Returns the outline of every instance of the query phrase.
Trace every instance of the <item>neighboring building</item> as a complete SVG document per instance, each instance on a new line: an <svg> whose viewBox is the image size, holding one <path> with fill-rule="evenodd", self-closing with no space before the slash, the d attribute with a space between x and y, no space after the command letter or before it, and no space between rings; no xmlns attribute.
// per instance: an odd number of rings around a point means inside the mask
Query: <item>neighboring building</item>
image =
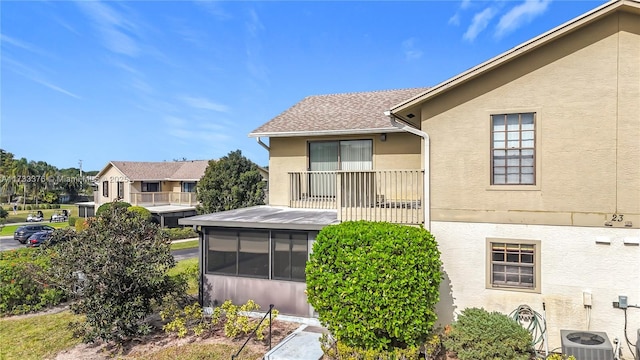
<svg viewBox="0 0 640 360"><path fill-rule="evenodd" d="M200 226L204 284L201 293L205 306L229 299L240 302L253 298L265 308L271 302L284 313L313 317L313 309L306 303L303 265L320 228L340 221L364 219L426 226L435 235L442 253L444 277L437 309L441 324L452 322L455 314L470 306L508 313L525 303L541 314L545 303L550 347L560 346L560 329L605 331L611 339L628 337L633 343L640 324L640 308L624 312L611 306L623 294L631 305L640 303L640 1L619 0L604 5L431 88L308 97L250 134L269 150L269 205L181 219L180 224ZM260 138L269 137L268 146Z"/></svg>
<svg viewBox="0 0 640 360"><path fill-rule="evenodd" d="M97 188L94 201L96 209L102 204L116 200L121 200L136 206L141 206L147 208L162 226L173 227L178 225L179 218L195 215L197 202L195 190L197 182L201 179L208 165L208 160L198 160L196 161L149 162L111 161L96 175L95 181Z"/></svg>

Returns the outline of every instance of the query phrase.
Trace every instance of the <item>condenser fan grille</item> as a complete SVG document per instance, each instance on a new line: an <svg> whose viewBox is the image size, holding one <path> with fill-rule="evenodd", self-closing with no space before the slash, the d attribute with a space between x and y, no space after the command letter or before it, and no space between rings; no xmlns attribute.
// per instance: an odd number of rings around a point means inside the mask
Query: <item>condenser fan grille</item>
<svg viewBox="0 0 640 360"><path fill-rule="evenodd" d="M604 343L605 339L601 336L594 333L580 332L572 333L567 335L567 339L572 342L583 345L599 345Z"/></svg>

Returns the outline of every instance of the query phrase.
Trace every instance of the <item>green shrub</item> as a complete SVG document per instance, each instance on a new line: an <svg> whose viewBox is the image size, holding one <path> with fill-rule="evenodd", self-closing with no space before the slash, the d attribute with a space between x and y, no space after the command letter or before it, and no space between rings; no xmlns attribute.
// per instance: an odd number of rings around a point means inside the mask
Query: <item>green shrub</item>
<svg viewBox="0 0 640 360"><path fill-rule="evenodd" d="M174 333L181 338L189 334L193 334L199 336L211 330L222 327L225 335L230 338L236 338L250 334L256 329L255 338L261 341L265 339L266 331L270 324L268 317L259 325L260 319L250 317L245 313L259 310L261 307L252 300L248 300L245 304L239 306L234 304L229 300L225 301L221 306L215 308L211 316L205 316L203 310L197 302L183 307L179 306L175 299L165 299L160 315L162 320L168 322L163 326L163 330L168 333ZM271 320L275 319L279 313L275 308L272 311Z"/></svg>
<svg viewBox="0 0 640 360"><path fill-rule="evenodd" d="M405 349L395 348L388 350L365 349L349 346L333 339L329 335L323 334L320 339L320 345L326 357L331 360L344 360L363 359L390 360L419 359L431 360L442 359L443 352L441 332L440 331L429 334L426 341L420 346L412 346Z"/></svg>
<svg viewBox="0 0 640 360"><path fill-rule="evenodd" d="M43 209L49 209L50 207L50 205L48 204L42 204L41 207Z"/></svg>
<svg viewBox="0 0 640 360"><path fill-rule="evenodd" d="M75 227L76 222L78 218L76 217L69 217L68 222L69 222L69 226Z"/></svg>
<svg viewBox="0 0 640 360"><path fill-rule="evenodd" d="M127 210L136 214L141 217L141 218L146 220L149 221L152 219L152 215L150 211L147 209L143 207L139 206L131 206L127 208Z"/></svg>
<svg viewBox="0 0 640 360"><path fill-rule="evenodd" d="M88 227L80 232L70 229L61 229L54 232L51 238L60 242L53 248L58 256L52 257L50 271L51 281L71 294L78 294L77 288L79 279L83 279L81 297L69 307L74 313L84 315L76 329L88 343L97 340L123 342L132 338L147 334L152 331L149 315L153 313L153 303L162 300L167 294L183 291L184 287L177 289L167 271L176 265L170 250L170 241L158 231L158 226L142 219L123 208L116 208L88 221Z"/></svg>
<svg viewBox="0 0 640 360"><path fill-rule="evenodd" d="M122 201L115 201L111 202L105 203L99 206L95 213L96 217L106 212L110 211L114 208L122 208L126 209L132 206L132 205L126 202Z"/></svg>
<svg viewBox="0 0 640 360"><path fill-rule="evenodd" d="M32 206L30 205L26 205L25 209L26 207L26 210L32 210Z"/></svg>
<svg viewBox="0 0 640 360"><path fill-rule="evenodd" d="M3 208L0 208L0 218L4 219L5 218L9 215L8 211Z"/></svg>
<svg viewBox="0 0 640 360"><path fill-rule="evenodd" d="M22 206L23 205L18 205L17 208L18 211L21 211L23 209Z"/></svg>
<svg viewBox="0 0 640 360"><path fill-rule="evenodd" d="M75 226L75 231L78 233L82 231L87 228L88 228L90 221L92 221L93 218L78 218L75 223L74 228Z"/></svg>
<svg viewBox="0 0 640 360"><path fill-rule="evenodd" d="M177 228L165 228L161 230L168 236L170 240L176 240L193 238L197 238L198 234L190 227Z"/></svg>
<svg viewBox="0 0 640 360"><path fill-rule="evenodd" d="M506 315L496 312L490 313L483 309L475 308L467 308L458 316L457 321L452 324L444 341L446 349L455 353L460 360L475 360L479 359L494 360L510 359L515 360L530 360L533 354L532 337L530 333L514 320Z"/></svg>
<svg viewBox="0 0 640 360"><path fill-rule="evenodd" d="M309 302L319 314L319 318L339 342L351 347L380 350L414 347L423 342L432 329L436 319L435 306L439 299L439 285L442 277L440 254L434 237L426 230L422 228L379 222L355 221L324 227L317 236L306 270L307 291Z"/></svg>
<svg viewBox="0 0 640 360"><path fill-rule="evenodd" d="M544 359L549 360L576 360L576 358L572 355L568 356L563 354L552 353L554 354L551 354Z"/></svg>
<svg viewBox="0 0 640 360"><path fill-rule="evenodd" d="M47 307L54 306L65 300L64 291L48 285L45 274L49 266L49 257L48 252L38 249L20 248L22 249L0 252L0 314L19 314L42 310Z"/></svg>
<svg viewBox="0 0 640 360"><path fill-rule="evenodd" d="M321 348L326 357L331 360L386 360L413 360L418 358L420 352L418 346L410 346L405 349L395 348L387 350L375 349L365 349L347 345L340 341L335 341L325 334L320 337Z"/></svg>
<svg viewBox="0 0 640 360"><path fill-rule="evenodd" d="M52 204L51 207L51 209L60 209L61 205L60 207L60 204Z"/></svg>

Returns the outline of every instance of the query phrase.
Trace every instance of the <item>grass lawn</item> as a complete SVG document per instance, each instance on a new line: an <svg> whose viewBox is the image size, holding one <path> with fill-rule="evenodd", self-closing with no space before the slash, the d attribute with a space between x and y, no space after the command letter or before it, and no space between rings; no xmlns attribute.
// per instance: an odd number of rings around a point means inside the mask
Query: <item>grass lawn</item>
<svg viewBox="0 0 640 360"><path fill-rule="evenodd" d="M0 319L0 338L3 344L0 348L0 359L26 359L24 360L50 358L54 355L63 350L74 346L80 343L80 339L75 339L71 331L66 324L80 318L66 311L60 313L13 319L9 318L5 319Z"/></svg>
<svg viewBox="0 0 640 360"><path fill-rule="evenodd" d="M67 325L72 321L81 319L67 310L56 314L49 314L26 317L0 319L0 338L3 344L0 348L0 359L4 360L19 359L23 360L53 358L57 353L71 348L81 343L80 339L74 338L72 332ZM172 347L152 353L142 355L122 356L116 356L117 359L156 360L168 360L179 359L183 360L210 359L214 360L221 359L227 360L239 350L239 345L233 346L226 344L187 344L185 345ZM255 360L261 358L264 353L258 353L250 348L245 348L237 359L242 360Z"/></svg>
<svg viewBox="0 0 640 360"><path fill-rule="evenodd" d="M179 242L171 244L171 250L177 250L193 248L197 248L198 246L198 240L193 240L191 241Z"/></svg>
<svg viewBox="0 0 640 360"><path fill-rule="evenodd" d="M62 204L59 209L47 209L29 210L25 210L17 211L17 214L14 214L11 206L4 205L3 208L9 212L9 216L5 219L7 224L13 223L26 222L26 219L29 214L33 214L35 215L38 210L43 212L43 218L47 221L55 213L61 213L62 210L65 209L71 212L71 216L78 216L78 206L71 204Z"/></svg>
<svg viewBox="0 0 640 360"><path fill-rule="evenodd" d="M186 272L189 269L195 267L196 270L198 267L198 258L189 259L178 261L175 268L169 270L169 275L175 275ZM193 279L189 278L189 285L187 293L191 295L197 295L198 291L198 286L197 279Z"/></svg>
<svg viewBox="0 0 640 360"><path fill-rule="evenodd" d="M124 359L155 360L172 360L176 359L187 360L198 360L202 359L217 360L227 360L238 351L240 345L232 346L225 344L188 344L177 347L173 347L150 354L146 354L143 356L135 356L123 358ZM252 360L261 359L264 354L255 352L250 348L245 348L236 359L243 360Z"/></svg>
<svg viewBox="0 0 640 360"><path fill-rule="evenodd" d="M20 225L5 225L0 231L0 236L12 236L16 230ZM69 222L53 223L46 222L43 222L39 223L32 223L35 224L43 224L56 228L64 228L69 226Z"/></svg>
<svg viewBox="0 0 640 360"><path fill-rule="evenodd" d="M0 319L0 337L2 344L0 348L0 360L21 359L37 359L54 358L56 354L64 350L68 350L81 343L80 339L74 338L72 332L67 326L71 322L82 318L67 311L54 314L45 314L30 316L23 316ZM171 360L175 359L188 360L204 359L221 360L228 360L236 353L240 345L232 345L220 343L199 344L194 343L171 347L151 353L125 356L115 355L115 359L158 360ZM176 274L198 265L198 259L188 259L178 262L176 267L171 270L170 274ZM254 360L259 359L263 356L264 352L259 353L247 346L237 359L242 360ZM192 281L189 292L197 291L197 281Z"/></svg>

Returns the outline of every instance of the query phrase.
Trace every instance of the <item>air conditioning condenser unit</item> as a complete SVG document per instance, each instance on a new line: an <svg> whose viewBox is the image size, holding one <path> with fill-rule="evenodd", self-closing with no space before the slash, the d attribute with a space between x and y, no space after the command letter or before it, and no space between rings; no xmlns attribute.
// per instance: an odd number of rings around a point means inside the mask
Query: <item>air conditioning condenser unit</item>
<svg viewBox="0 0 640 360"><path fill-rule="evenodd" d="M561 330L561 342L563 354L572 355L577 359L582 360L612 360L614 356L612 343L610 341L606 333L601 332L574 330Z"/></svg>

